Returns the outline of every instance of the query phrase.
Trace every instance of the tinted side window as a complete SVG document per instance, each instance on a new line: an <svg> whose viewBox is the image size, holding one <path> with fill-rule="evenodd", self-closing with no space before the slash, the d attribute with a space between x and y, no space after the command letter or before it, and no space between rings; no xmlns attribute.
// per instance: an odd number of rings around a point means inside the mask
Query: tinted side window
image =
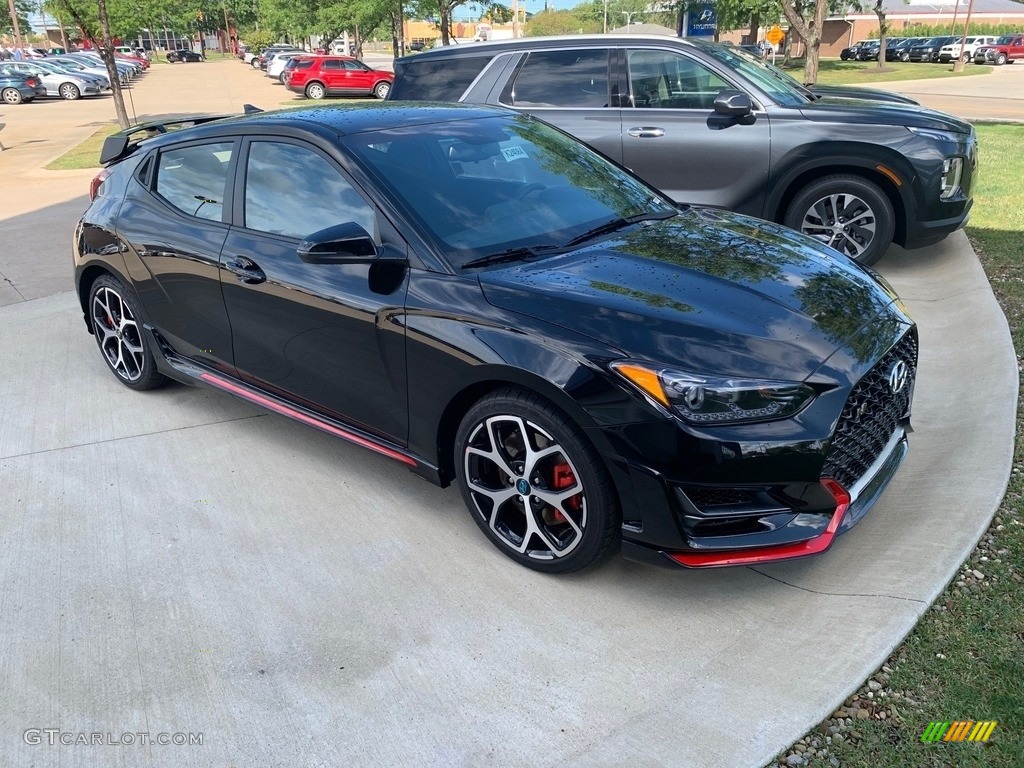
<svg viewBox="0 0 1024 768"><path fill-rule="evenodd" d="M719 92L731 86L712 71L699 62L674 52L655 50L636 50L628 52L628 70L630 82L630 99L633 107L642 108L700 109L709 110L714 107L714 101Z"/></svg>
<svg viewBox="0 0 1024 768"><path fill-rule="evenodd" d="M561 51L542 51L529 53L513 80L507 85L501 96L500 102L513 106L532 107L602 108L609 106L609 55L606 49L587 50L572 49Z"/></svg>
<svg viewBox="0 0 1024 768"><path fill-rule="evenodd" d="M494 56L474 56L443 59L414 60L403 64L401 59L396 65L396 77L389 98L395 100L457 101Z"/></svg>
<svg viewBox="0 0 1024 768"><path fill-rule="evenodd" d="M321 67L322 70L338 70L343 69L343 62L336 60L323 60Z"/></svg>
<svg viewBox="0 0 1024 768"><path fill-rule="evenodd" d="M192 216L215 221L222 221L223 207L228 171L233 149L233 142L224 142L163 150L159 156L156 184L156 191L174 207Z"/></svg>
<svg viewBox="0 0 1024 768"><path fill-rule="evenodd" d="M355 190L334 166L315 151L291 144L261 141L251 144L247 164L245 190L245 226L250 229L297 238L301 238L328 227L347 222L357 222L377 240L374 210Z"/></svg>

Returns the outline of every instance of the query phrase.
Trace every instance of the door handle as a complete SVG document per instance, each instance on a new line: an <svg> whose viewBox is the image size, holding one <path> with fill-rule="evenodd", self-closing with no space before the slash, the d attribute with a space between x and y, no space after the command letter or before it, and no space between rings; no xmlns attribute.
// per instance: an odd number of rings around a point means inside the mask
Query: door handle
<svg viewBox="0 0 1024 768"><path fill-rule="evenodd" d="M250 260L242 256L238 256L225 263L225 268L237 276L240 282L248 284L258 284L266 281L266 275L259 266Z"/></svg>
<svg viewBox="0 0 1024 768"><path fill-rule="evenodd" d="M656 138L664 136L665 130L659 127L635 127L627 130L627 134L632 137L639 138Z"/></svg>

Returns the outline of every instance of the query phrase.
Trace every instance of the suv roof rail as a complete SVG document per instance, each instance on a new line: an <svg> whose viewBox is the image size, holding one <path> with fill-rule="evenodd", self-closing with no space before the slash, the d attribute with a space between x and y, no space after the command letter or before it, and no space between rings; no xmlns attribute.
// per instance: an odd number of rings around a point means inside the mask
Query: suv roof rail
<svg viewBox="0 0 1024 768"><path fill-rule="evenodd" d="M104 141L99 158L101 165L106 165L121 159L131 154L142 141L160 134L166 134L172 128L188 127L226 118L232 115L195 115L172 120L160 120L136 125L107 137ZM138 134L144 134L133 141Z"/></svg>

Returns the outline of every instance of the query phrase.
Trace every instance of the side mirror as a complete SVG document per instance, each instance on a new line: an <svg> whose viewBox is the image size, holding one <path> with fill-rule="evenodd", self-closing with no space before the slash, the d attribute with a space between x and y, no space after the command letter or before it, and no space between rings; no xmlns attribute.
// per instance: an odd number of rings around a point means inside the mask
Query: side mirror
<svg viewBox="0 0 1024 768"><path fill-rule="evenodd" d="M298 245L297 254L302 261L313 264L370 263L377 261L380 257L375 243L367 231L354 221L326 228L310 235Z"/></svg>
<svg viewBox="0 0 1024 768"><path fill-rule="evenodd" d="M721 91L715 99L714 104L714 112L719 115L739 118L747 116L751 114L753 110L753 104L750 98L747 94L736 90L726 89Z"/></svg>

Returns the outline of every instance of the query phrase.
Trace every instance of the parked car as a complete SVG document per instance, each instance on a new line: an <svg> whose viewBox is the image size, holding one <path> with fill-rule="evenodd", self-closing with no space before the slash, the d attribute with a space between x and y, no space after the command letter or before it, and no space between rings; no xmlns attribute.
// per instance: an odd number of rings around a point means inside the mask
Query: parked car
<svg viewBox="0 0 1024 768"><path fill-rule="evenodd" d="M894 293L871 272L792 230L728 212L681 206L565 134L525 114L487 107L385 104L377 108L314 108L207 121L175 132L144 125L106 140L100 159L107 165L91 186L92 201L74 234L75 290L101 357L117 380L136 391L154 388L170 378L218 389L370 449L443 486L455 481L476 524L504 555L541 572L567 572L588 566L619 548L631 558L692 567L754 564L821 553L868 511L903 460L917 365L917 331ZM94 372L78 372L82 387Z"/></svg>
<svg viewBox="0 0 1024 768"><path fill-rule="evenodd" d="M893 241L911 249L932 244L964 224L972 206L971 186L977 155L976 134L969 123L939 112L897 103L873 104L846 98L821 98L778 77L728 47L692 40L633 34L520 39L441 48L396 60L392 99L502 104L541 117L593 146L678 201L727 208L785 224L822 240L846 255L867 264L877 261Z"/></svg>
<svg viewBox="0 0 1024 768"><path fill-rule="evenodd" d="M974 53L981 46L993 44L999 38L996 36L969 36L965 39L962 52L960 40L944 46L939 50L939 62L946 63L958 59L965 61L973 61Z"/></svg>
<svg viewBox="0 0 1024 768"><path fill-rule="evenodd" d="M978 64L982 63L1000 65L1008 63L1012 64L1017 60L1024 59L1024 33L1015 33L1000 37L995 43L979 47L974 53L974 62Z"/></svg>
<svg viewBox="0 0 1024 768"><path fill-rule="evenodd" d="M855 60L860 47L869 45L872 41L870 40L862 40L842 50L839 57L843 60Z"/></svg>
<svg viewBox="0 0 1024 768"><path fill-rule="evenodd" d="M343 56L309 56L300 58L301 63L290 69L283 83L291 90L312 99L321 99L329 95L372 95L380 99L386 99L395 75L391 72L373 69L357 59Z"/></svg>
<svg viewBox="0 0 1024 768"><path fill-rule="evenodd" d="M926 42L926 38L904 38L887 47L886 56L886 61L903 61L905 62L910 60L910 51L913 46Z"/></svg>
<svg viewBox="0 0 1024 768"><path fill-rule="evenodd" d="M880 54L880 40L876 39L863 42L858 48L855 55L855 59L859 61L878 61Z"/></svg>
<svg viewBox="0 0 1024 768"><path fill-rule="evenodd" d="M251 62L253 67L259 69L266 69L268 59L278 52L288 51L298 53L307 53L304 49L288 44L276 44L261 51L254 61Z"/></svg>
<svg viewBox="0 0 1024 768"><path fill-rule="evenodd" d="M957 42L959 38L948 36L941 36L931 38L923 43L911 47L909 53L909 60L915 62L929 62L933 63L939 61L939 55L942 47Z"/></svg>
<svg viewBox="0 0 1024 768"><path fill-rule="evenodd" d="M285 67L289 60L297 56L304 55L309 55L302 52L289 51L285 52L277 52L267 59L266 75L283 83L284 81L283 75Z"/></svg>
<svg viewBox="0 0 1024 768"><path fill-rule="evenodd" d="M186 63L203 62L203 56L189 49L180 49L168 52L167 57L168 62L172 63L179 62Z"/></svg>
<svg viewBox="0 0 1024 768"><path fill-rule="evenodd" d="M107 75L106 65L98 55L83 52L64 55L60 58L78 63L91 73ZM130 82L137 74L137 69L122 62L114 62L120 83L124 85Z"/></svg>
<svg viewBox="0 0 1024 768"><path fill-rule="evenodd" d="M49 58L47 63L69 73L79 76L87 76L96 79L103 88L107 89L111 88L109 76L105 67L101 68L95 66L90 63L88 66L80 62L63 56ZM126 76L120 81L123 84L128 81Z"/></svg>
<svg viewBox="0 0 1024 768"><path fill-rule="evenodd" d="M8 73L0 71L0 99L4 104L14 105L31 102L36 98L45 95L45 88L38 77L26 73L12 72Z"/></svg>
<svg viewBox="0 0 1024 768"><path fill-rule="evenodd" d="M102 91L101 86L95 81L90 78L80 77L63 72L56 68L45 67L43 61L19 62L13 61L0 63L0 71L11 73L17 72L38 77L44 87L44 95L62 98L68 100L76 100L84 96L90 96L99 95Z"/></svg>

